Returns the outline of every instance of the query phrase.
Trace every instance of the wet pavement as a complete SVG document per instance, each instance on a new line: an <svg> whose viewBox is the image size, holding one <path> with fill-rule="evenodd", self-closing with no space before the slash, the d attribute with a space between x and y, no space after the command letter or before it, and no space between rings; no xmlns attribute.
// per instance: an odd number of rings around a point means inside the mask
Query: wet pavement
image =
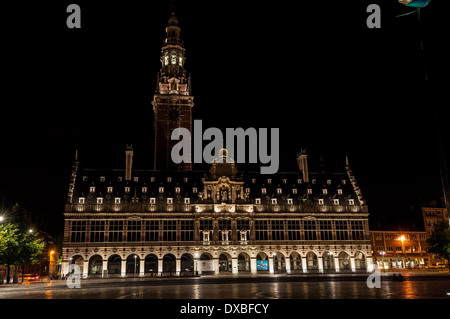
<svg viewBox="0 0 450 319"><path fill-rule="evenodd" d="M297 276L277 275L254 276L250 275L228 276L204 276L197 278L128 278L106 279L91 279L81 280L79 288L68 288L66 281L58 280L47 282L36 282L21 284L0 285L0 299L450 299L450 275L446 273L431 274L417 273L403 273L405 280L401 282L392 281L392 273L380 273L379 288L369 288L366 281L369 274L329 275L301 275Z"/></svg>

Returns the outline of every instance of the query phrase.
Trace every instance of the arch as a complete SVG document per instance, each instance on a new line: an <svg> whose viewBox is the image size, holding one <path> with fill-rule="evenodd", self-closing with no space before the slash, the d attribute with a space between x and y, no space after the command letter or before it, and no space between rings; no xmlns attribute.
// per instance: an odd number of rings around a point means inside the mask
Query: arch
<svg viewBox="0 0 450 319"><path fill-rule="evenodd" d="M322 255L323 271L325 273L335 273L336 269L335 271L334 255L332 252L328 251L324 251Z"/></svg>
<svg viewBox="0 0 450 319"><path fill-rule="evenodd" d="M343 251L341 251L338 256L338 258L339 268L340 272L349 272L353 271L351 269L350 255L347 252Z"/></svg>
<svg viewBox="0 0 450 319"><path fill-rule="evenodd" d="M149 274L153 275L158 273L158 257L154 254L149 254L145 257L144 268L144 274Z"/></svg>
<svg viewBox="0 0 450 319"><path fill-rule="evenodd" d="M180 261L181 265L181 273L193 273L194 271L194 257L189 253L183 253L185 254L181 255Z"/></svg>
<svg viewBox="0 0 450 319"><path fill-rule="evenodd" d="M250 258L249 254L245 252L241 252L238 256L238 271L241 272L250 272Z"/></svg>
<svg viewBox="0 0 450 319"><path fill-rule="evenodd" d="M300 254L297 252L292 252L289 257L290 257L290 269L291 273L301 273L302 271L302 260Z"/></svg>
<svg viewBox="0 0 450 319"><path fill-rule="evenodd" d="M257 274L258 273L268 273L269 271L268 255L267 254L263 252L259 252L256 257Z"/></svg>
<svg viewBox="0 0 450 319"><path fill-rule="evenodd" d="M163 256L163 267L162 272L168 274L175 273L176 271L176 257L172 254L169 253Z"/></svg>
<svg viewBox="0 0 450 319"><path fill-rule="evenodd" d="M70 258L70 264L74 264L78 266L80 270L80 273L83 274L84 262L84 258L80 255L74 255L74 256Z"/></svg>
<svg viewBox="0 0 450 319"><path fill-rule="evenodd" d="M318 259L316 253L310 251L306 254L306 258L307 268L308 272L312 272L313 273L318 272Z"/></svg>
<svg viewBox="0 0 450 319"><path fill-rule="evenodd" d="M212 260L213 258L213 256L209 253L205 252L201 254L199 259L202 260Z"/></svg>
<svg viewBox="0 0 450 319"><path fill-rule="evenodd" d="M357 251L355 254L355 270L358 271L366 271L366 261L365 254L361 251Z"/></svg>
<svg viewBox="0 0 450 319"><path fill-rule="evenodd" d="M129 276L139 276L140 270L140 259L138 255L136 254L131 254L127 257L126 262L126 275Z"/></svg>
<svg viewBox="0 0 450 319"><path fill-rule="evenodd" d="M213 257L210 253L205 252L201 254L199 258L197 270L198 270L199 274L213 274L215 268L214 264Z"/></svg>
<svg viewBox="0 0 450 319"><path fill-rule="evenodd" d="M120 275L121 273L121 262L122 260L120 256L116 254L109 256L107 266L108 276L113 275Z"/></svg>
<svg viewBox="0 0 450 319"><path fill-rule="evenodd" d="M286 272L285 257L283 253L279 251L273 253L273 258L274 272L277 273L284 273Z"/></svg>
<svg viewBox="0 0 450 319"><path fill-rule="evenodd" d="M96 255L91 256L89 260L88 271L88 275L91 276L101 276L103 272L103 259L100 255L96 254Z"/></svg>
<svg viewBox="0 0 450 319"><path fill-rule="evenodd" d="M219 256L219 271L222 272L231 272L232 270L232 259L231 255L225 252L222 252Z"/></svg>

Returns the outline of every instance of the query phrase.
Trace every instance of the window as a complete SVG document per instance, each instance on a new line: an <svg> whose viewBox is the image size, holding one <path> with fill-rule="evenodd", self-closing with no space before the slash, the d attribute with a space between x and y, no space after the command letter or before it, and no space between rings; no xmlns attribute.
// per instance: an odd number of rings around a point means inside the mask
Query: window
<svg viewBox="0 0 450 319"><path fill-rule="evenodd" d="M151 182L155 182L155 177L152 176L150 179Z"/></svg>
<svg viewBox="0 0 450 319"><path fill-rule="evenodd" d="M190 204L190 198L184 198L184 204Z"/></svg>
<svg viewBox="0 0 450 319"><path fill-rule="evenodd" d="M248 219L237 219L236 222L236 229L238 232L242 230L250 230L250 226L249 221Z"/></svg>
<svg viewBox="0 0 450 319"><path fill-rule="evenodd" d="M208 230L212 231L213 228L212 223L213 222L212 219L200 219L200 235L203 231Z"/></svg>
<svg viewBox="0 0 450 319"><path fill-rule="evenodd" d="M141 221L139 220L128 220L127 231L127 241L132 242L137 241L141 241Z"/></svg>
<svg viewBox="0 0 450 319"><path fill-rule="evenodd" d="M332 240L332 227L331 220L320 220L319 223L320 236L321 240Z"/></svg>
<svg viewBox="0 0 450 319"><path fill-rule="evenodd" d="M281 188L277 188L277 194L282 194L282 189Z"/></svg>
<svg viewBox="0 0 450 319"><path fill-rule="evenodd" d="M319 205L323 205L324 204L324 200L322 199L318 199L318 203Z"/></svg>
<svg viewBox="0 0 450 319"><path fill-rule="evenodd" d="M97 204L103 204L103 198L101 197L97 197Z"/></svg>
<svg viewBox="0 0 450 319"><path fill-rule="evenodd" d="M339 205L339 199L333 199L333 204L335 205Z"/></svg>
<svg viewBox="0 0 450 319"><path fill-rule="evenodd" d="M348 228L347 221L345 220L335 220L336 239L337 240L348 240Z"/></svg>
<svg viewBox="0 0 450 319"><path fill-rule="evenodd" d="M387 240L391 240L392 236L392 234L385 234L385 239Z"/></svg>
<svg viewBox="0 0 450 319"><path fill-rule="evenodd" d="M152 204L155 204L156 202L156 198L150 198L150 202L148 203Z"/></svg>
<svg viewBox="0 0 450 319"><path fill-rule="evenodd" d="M163 220L163 241L176 241L176 220Z"/></svg>
<svg viewBox="0 0 450 319"><path fill-rule="evenodd" d="M297 184L301 184L302 183L302 179L297 179Z"/></svg>
<svg viewBox="0 0 450 319"><path fill-rule="evenodd" d="M122 182L122 177L119 177L117 178L118 182Z"/></svg>
<svg viewBox="0 0 450 319"><path fill-rule="evenodd" d="M90 236L90 242L104 242L105 222L106 221L94 220L92 222L91 220L90 231L91 229Z"/></svg>
<svg viewBox="0 0 450 319"><path fill-rule="evenodd" d="M383 238L382 233L376 233L375 235L375 239L378 240L382 240Z"/></svg>
<svg viewBox="0 0 450 319"><path fill-rule="evenodd" d="M349 199L349 205L354 205L354 199Z"/></svg>
<svg viewBox="0 0 450 319"><path fill-rule="evenodd" d="M287 220L287 226L288 240L301 240L300 221L301 220Z"/></svg>
<svg viewBox="0 0 450 319"><path fill-rule="evenodd" d="M305 240L317 240L316 225L316 224L315 220L304 220L303 223L304 228L304 232Z"/></svg>
<svg viewBox="0 0 450 319"><path fill-rule="evenodd" d="M121 202L121 198L117 197L116 197L114 201L115 204L120 204Z"/></svg>
<svg viewBox="0 0 450 319"><path fill-rule="evenodd" d="M285 184L287 183L287 179L282 179L282 183Z"/></svg>
<svg viewBox="0 0 450 319"><path fill-rule="evenodd" d="M262 188L261 191L262 194L266 194L266 188Z"/></svg>
<svg viewBox="0 0 450 319"><path fill-rule="evenodd" d="M93 193L95 192L95 187L91 186L90 188L90 192Z"/></svg>
<svg viewBox="0 0 450 319"><path fill-rule="evenodd" d="M164 64L166 67L169 63L169 58L166 54L166 56L164 56Z"/></svg>
<svg viewBox="0 0 450 319"><path fill-rule="evenodd" d="M194 194L198 192L196 191L198 191L196 187L195 187L192 189Z"/></svg>
<svg viewBox="0 0 450 319"><path fill-rule="evenodd" d="M256 178L252 178L252 183L255 184L256 182Z"/></svg>
<svg viewBox="0 0 450 319"><path fill-rule="evenodd" d="M125 187L125 192L128 193L130 192L130 187Z"/></svg>
<svg viewBox="0 0 450 319"><path fill-rule="evenodd" d="M82 182L86 182L88 179L88 177L87 176L83 176L82 180L84 181Z"/></svg>
<svg viewBox="0 0 450 319"><path fill-rule="evenodd" d="M134 182L138 182L139 178L140 177L135 177L133 178Z"/></svg>
<svg viewBox="0 0 450 319"><path fill-rule="evenodd" d="M175 190L176 193L180 193L181 189L180 187L176 187Z"/></svg>
<svg viewBox="0 0 450 319"><path fill-rule="evenodd" d="M71 242L85 242L86 238L86 221L72 221L71 224Z"/></svg>
<svg viewBox="0 0 450 319"><path fill-rule="evenodd" d="M173 198L167 198L167 204L173 204Z"/></svg>
<svg viewBox="0 0 450 319"><path fill-rule="evenodd" d="M276 198L272 198L271 200L271 204L274 204L272 205L277 204L277 199Z"/></svg>
<svg viewBox="0 0 450 319"><path fill-rule="evenodd" d="M402 247L395 247L395 251L398 252L402 252Z"/></svg>
<svg viewBox="0 0 450 319"><path fill-rule="evenodd" d="M270 184L271 184L272 180L273 179L267 179L267 183Z"/></svg>
<svg viewBox="0 0 450 319"><path fill-rule="evenodd" d="M338 195L342 195L342 189L338 189L337 192L338 190Z"/></svg>
<svg viewBox="0 0 450 319"><path fill-rule="evenodd" d="M180 240L183 241L192 241L194 240L193 235L194 231L193 220L181 220L180 223Z"/></svg>
<svg viewBox="0 0 450 319"><path fill-rule="evenodd" d="M356 221L352 220L351 223L351 227L352 239L355 240L363 240L364 238L364 226L363 221Z"/></svg>
<svg viewBox="0 0 450 319"><path fill-rule="evenodd" d="M295 187L293 190L292 188L292 193L295 194L297 194L298 191Z"/></svg>
<svg viewBox="0 0 450 319"><path fill-rule="evenodd" d="M145 241L159 241L159 221L157 220L146 220L145 223Z"/></svg>
<svg viewBox="0 0 450 319"><path fill-rule="evenodd" d="M111 220L109 223L109 241L112 242L119 242L123 241L123 221L121 220Z"/></svg>
<svg viewBox="0 0 450 319"><path fill-rule="evenodd" d="M258 240L268 240L267 231L268 233L268 221L266 220L255 220L255 239Z"/></svg>
<svg viewBox="0 0 450 319"><path fill-rule="evenodd" d="M386 249L388 251L393 251L393 247L391 246L387 246Z"/></svg>
<svg viewBox="0 0 450 319"><path fill-rule="evenodd" d="M310 188L307 189L307 194L312 194L312 189Z"/></svg>
<svg viewBox="0 0 450 319"><path fill-rule="evenodd" d="M171 64L175 65L177 61L177 57L174 53L171 57Z"/></svg>
<svg viewBox="0 0 450 319"><path fill-rule="evenodd" d="M230 230L231 232L231 219L220 219L219 218L218 223L219 230Z"/></svg>
<svg viewBox="0 0 450 319"><path fill-rule="evenodd" d="M112 193L113 191L113 187L109 187L111 186L107 187L107 191L108 193Z"/></svg>
<svg viewBox="0 0 450 319"><path fill-rule="evenodd" d="M260 198L256 198L255 200L255 204L259 204L257 205L261 204L261 199Z"/></svg>
<svg viewBox="0 0 450 319"><path fill-rule="evenodd" d="M164 191L164 187L159 187L159 193L163 193Z"/></svg>
<svg viewBox="0 0 450 319"><path fill-rule="evenodd" d="M322 190L323 194L327 194L327 189L324 189Z"/></svg>
<svg viewBox="0 0 450 319"><path fill-rule="evenodd" d="M250 188L245 188L245 193L248 194L250 193Z"/></svg>
<svg viewBox="0 0 450 319"><path fill-rule="evenodd" d="M316 184L316 179L312 179L312 184Z"/></svg>
<svg viewBox="0 0 450 319"><path fill-rule="evenodd" d="M342 181L342 185L346 185L346 180L344 178Z"/></svg>
<svg viewBox="0 0 450 319"><path fill-rule="evenodd" d="M147 193L147 187L142 187L142 193Z"/></svg>
<svg viewBox="0 0 450 319"><path fill-rule="evenodd" d="M290 205L294 204L293 203L293 199L292 198L288 198L287 200L287 204Z"/></svg>
<svg viewBox="0 0 450 319"><path fill-rule="evenodd" d="M172 177L167 177L167 181L168 183L172 182Z"/></svg>
<svg viewBox="0 0 450 319"><path fill-rule="evenodd" d="M100 182L105 182L105 177L103 176L100 177Z"/></svg>
<svg viewBox="0 0 450 319"><path fill-rule="evenodd" d="M284 240L284 221L282 220L271 220L271 230L272 240L276 241L277 240Z"/></svg>
<svg viewBox="0 0 450 319"><path fill-rule="evenodd" d="M328 179L327 181L327 185L331 185L331 179Z"/></svg>
<svg viewBox="0 0 450 319"><path fill-rule="evenodd" d="M80 197L79 200L79 204L85 204L85 198L84 197Z"/></svg>

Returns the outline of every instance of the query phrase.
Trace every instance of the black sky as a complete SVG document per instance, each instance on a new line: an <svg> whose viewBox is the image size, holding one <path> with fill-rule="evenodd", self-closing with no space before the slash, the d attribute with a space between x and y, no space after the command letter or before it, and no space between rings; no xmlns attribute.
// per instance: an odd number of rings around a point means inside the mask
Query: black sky
<svg viewBox="0 0 450 319"><path fill-rule="evenodd" d="M307 148L312 167L322 154L332 170L343 170L346 154L369 205L372 226L411 218L411 225L420 228L420 220L411 208L421 202L420 197L435 199L441 188L436 147L434 109L440 114L448 160L448 121L443 114L448 104L448 37L442 1L433 1L423 12L424 40L433 92L427 91L420 52L419 27L416 14L400 18L394 16L412 11L394 1L369 0L359 1L293 1L263 2L259 1L177 1L177 13L186 49L186 67L192 78L194 101L194 119L203 119L203 127L256 127L280 127L281 171L297 170L295 155L302 148ZM134 144L134 167L151 169L153 165L153 113L151 103L154 92L164 31L169 15L169 1L36 1L5 6L3 17L4 89L0 130L3 150L0 160L0 194L7 208L16 201L47 221L54 233L60 230L72 161L77 148L82 168L123 168L125 144ZM66 27L66 9L69 3L78 3L82 11L82 29L73 31ZM382 29L368 29L366 7L371 3L380 4L382 12Z"/></svg>

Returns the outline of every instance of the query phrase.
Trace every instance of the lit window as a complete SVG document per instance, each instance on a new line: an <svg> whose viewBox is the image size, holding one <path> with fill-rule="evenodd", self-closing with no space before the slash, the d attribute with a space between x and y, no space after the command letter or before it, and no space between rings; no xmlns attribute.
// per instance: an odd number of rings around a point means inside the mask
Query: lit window
<svg viewBox="0 0 450 319"><path fill-rule="evenodd" d="M282 189L281 188L277 188L277 194L282 194Z"/></svg>
<svg viewBox="0 0 450 319"><path fill-rule="evenodd" d="M312 194L312 189L310 188L307 189L307 194Z"/></svg>
<svg viewBox="0 0 450 319"><path fill-rule="evenodd" d="M287 179L282 179L283 184L286 184L287 183Z"/></svg>
<svg viewBox="0 0 450 319"><path fill-rule="evenodd" d="M256 182L256 178L252 178L252 183L255 184Z"/></svg>
<svg viewBox="0 0 450 319"><path fill-rule="evenodd" d="M113 187L109 186L108 188L107 186L107 192L109 193L113 192Z"/></svg>
<svg viewBox="0 0 450 319"><path fill-rule="evenodd" d="M261 199L260 198L256 198L255 200L255 204L261 204Z"/></svg>
<svg viewBox="0 0 450 319"><path fill-rule="evenodd" d="M294 204L293 203L293 199L292 198L288 198L287 200L287 204L290 205Z"/></svg>
<svg viewBox="0 0 450 319"><path fill-rule="evenodd" d="M167 204L173 204L173 198L167 198Z"/></svg>
<svg viewBox="0 0 450 319"><path fill-rule="evenodd" d="M176 187L175 190L176 193L180 193L181 190L180 187Z"/></svg>
<svg viewBox="0 0 450 319"><path fill-rule="evenodd" d="M184 198L184 204L190 204L190 198Z"/></svg>
<svg viewBox="0 0 450 319"><path fill-rule="evenodd" d="M169 63L169 58L166 54L166 56L164 56L164 64L166 67Z"/></svg>
<svg viewBox="0 0 450 319"><path fill-rule="evenodd" d="M327 189L323 189L323 194L327 194Z"/></svg>
<svg viewBox="0 0 450 319"><path fill-rule="evenodd" d="M99 197L97 199L97 204L103 204L103 198Z"/></svg>
<svg viewBox="0 0 450 319"><path fill-rule="evenodd" d="M95 192L95 187L91 186L93 187L90 187L90 191L91 193Z"/></svg>
<svg viewBox="0 0 450 319"><path fill-rule="evenodd" d="M155 177L151 177L150 180L152 182L156 181L155 180Z"/></svg>
<svg viewBox="0 0 450 319"><path fill-rule="evenodd" d="M142 193L147 193L147 187L142 187Z"/></svg>
<svg viewBox="0 0 450 319"><path fill-rule="evenodd" d="M267 183L270 184L271 184L272 180L273 179L267 179Z"/></svg>
<svg viewBox="0 0 450 319"><path fill-rule="evenodd" d="M318 199L318 203L319 205L323 205L324 204L324 200L322 199Z"/></svg>
<svg viewBox="0 0 450 319"><path fill-rule="evenodd" d="M297 190L295 187L293 190L292 188L292 193L295 194L297 194Z"/></svg>
<svg viewBox="0 0 450 319"><path fill-rule="evenodd" d="M245 193L250 193L250 188L245 188Z"/></svg>
<svg viewBox="0 0 450 319"><path fill-rule="evenodd" d="M349 199L349 205L354 205L354 199Z"/></svg>
<svg viewBox="0 0 450 319"><path fill-rule="evenodd" d="M103 176L100 177L100 182L104 182L105 181L105 177Z"/></svg>
<svg viewBox="0 0 450 319"><path fill-rule="evenodd" d="M342 189L338 189L338 194L341 195L342 195Z"/></svg>
<svg viewBox="0 0 450 319"><path fill-rule="evenodd" d="M167 177L167 182L171 183L170 182L172 181L172 177Z"/></svg>
<svg viewBox="0 0 450 319"><path fill-rule="evenodd" d="M163 193L164 191L164 187L159 187L159 193Z"/></svg>
<svg viewBox="0 0 450 319"><path fill-rule="evenodd" d="M297 179L297 183L300 184L302 183L302 179Z"/></svg>
<svg viewBox="0 0 450 319"><path fill-rule="evenodd" d="M155 204L156 202L156 198L150 198L150 204Z"/></svg>
<svg viewBox="0 0 450 319"><path fill-rule="evenodd" d="M175 65L177 61L177 57L174 53L171 58L171 62L174 66Z"/></svg>
<svg viewBox="0 0 450 319"><path fill-rule="evenodd" d="M79 200L79 204L85 204L85 198L84 197L80 197Z"/></svg>
<svg viewBox="0 0 450 319"><path fill-rule="evenodd" d="M342 185L346 185L346 180L342 180Z"/></svg>
<svg viewBox="0 0 450 319"><path fill-rule="evenodd" d="M130 192L130 187L125 187L125 192L128 193Z"/></svg>
<svg viewBox="0 0 450 319"><path fill-rule="evenodd" d="M140 177L134 177L134 182L138 182L139 178Z"/></svg>
<svg viewBox="0 0 450 319"><path fill-rule="evenodd" d="M119 177L117 178L118 182L122 182L122 177Z"/></svg>
<svg viewBox="0 0 450 319"><path fill-rule="evenodd" d="M272 198L271 200L271 204L277 204L277 199L276 198Z"/></svg>
<svg viewBox="0 0 450 319"><path fill-rule="evenodd" d="M316 184L316 179L312 179L312 184Z"/></svg>
<svg viewBox="0 0 450 319"><path fill-rule="evenodd" d="M331 185L331 180L329 178L327 181L328 186L329 185Z"/></svg>
<svg viewBox="0 0 450 319"><path fill-rule="evenodd" d="M262 194L266 194L266 188L262 188L261 190Z"/></svg>
<svg viewBox="0 0 450 319"><path fill-rule="evenodd" d="M121 202L121 198L117 197L116 197L114 201L115 204L120 204Z"/></svg>
<svg viewBox="0 0 450 319"><path fill-rule="evenodd" d="M197 188L195 187L192 189L193 193L197 193Z"/></svg>
<svg viewBox="0 0 450 319"><path fill-rule="evenodd" d="M182 66L183 64L183 58L181 57L179 57L179 66Z"/></svg>
<svg viewBox="0 0 450 319"><path fill-rule="evenodd" d="M83 176L83 182L85 182L89 179L88 178L87 176Z"/></svg>
<svg viewBox="0 0 450 319"><path fill-rule="evenodd" d="M184 183L187 183L188 182L188 178L186 177L184 177L183 181L184 179Z"/></svg>
<svg viewBox="0 0 450 319"><path fill-rule="evenodd" d="M333 201L334 205L339 205L339 199L334 199Z"/></svg>

